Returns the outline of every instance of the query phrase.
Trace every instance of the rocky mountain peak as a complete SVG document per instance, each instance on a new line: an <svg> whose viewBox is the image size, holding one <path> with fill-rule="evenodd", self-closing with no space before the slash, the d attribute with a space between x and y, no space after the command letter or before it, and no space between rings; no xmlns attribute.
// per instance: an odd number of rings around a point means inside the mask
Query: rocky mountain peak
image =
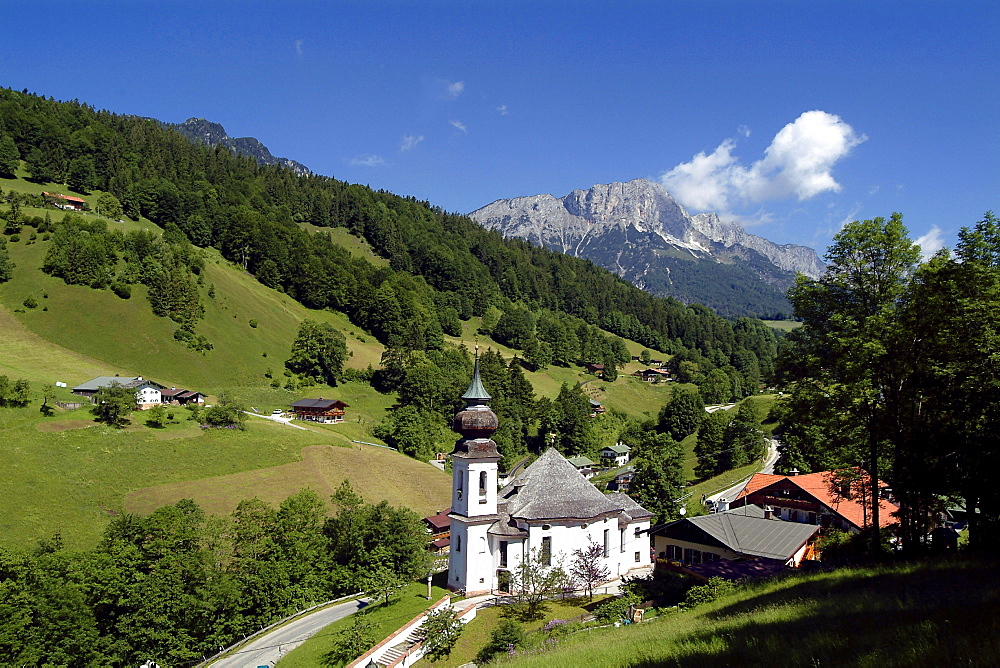
<svg viewBox="0 0 1000 668"><path fill-rule="evenodd" d="M190 140L211 146L222 145L239 154L254 158L260 164L269 165L276 164L284 166L301 175L310 174L310 170L299 162L285 158L275 157L263 143L252 137L230 138L222 125L202 118L190 118L181 124L168 124Z"/></svg>
<svg viewBox="0 0 1000 668"><path fill-rule="evenodd" d="M524 238L546 247L579 257L585 257L651 291L653 285L676 286L685 280L677 273L695 268L694 262L728 265L715 273L726 274L720 281L733 282L735 273L746 272L746 281L761 281L771 287L770 305L759 309L763 313L779 302L789 311L782 293L793 282L795 271L816 278L825 268L814 250L790 244L781 245L748 233L738 223L721 220L715 213L691 215L659 184L643 178L576 190L561 198L546 194L498 200L471 213L471 217L490 229L496 229L506 236ZM725 312L694 284L703 280L707 269L704 265L695 272L700 275L689 290L679 292L664 288L658 291L688 301L700 301ZM746 311L753 311L756 307L748 304Z"/></svg>

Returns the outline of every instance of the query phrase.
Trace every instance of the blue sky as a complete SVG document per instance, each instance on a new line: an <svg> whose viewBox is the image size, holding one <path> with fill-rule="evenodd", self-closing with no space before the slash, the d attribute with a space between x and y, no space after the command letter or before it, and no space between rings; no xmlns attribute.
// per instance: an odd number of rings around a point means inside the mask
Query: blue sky
<svg viewBox="0 0 1000 668"><path fill-rule="evenodd" d="M663 182L691 211L714 210L777 242L810 245L822 252L844 221L902 212L914 239L922 237L928 249L952 242L960 226L975 224L986 210L1000 210L1000 69L997 53L1000 13L997 2L711 2L500 2L51 2L3 3L4 38L0 44L0 85L172 122L199 116L223 124L231 136L256 136L277 155L298 160L316 172L427 200L450 211L467 212L500 198L547 193L562 196L577 188L641 177Z"/></svg>

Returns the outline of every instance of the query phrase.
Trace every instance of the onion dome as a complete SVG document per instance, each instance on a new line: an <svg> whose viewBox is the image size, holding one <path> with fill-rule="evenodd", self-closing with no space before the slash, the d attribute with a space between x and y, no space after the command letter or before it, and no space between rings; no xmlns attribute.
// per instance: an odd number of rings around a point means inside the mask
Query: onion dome
<svg viewBox="0 0 1000 668"><path fill-rule="evenodd" d="M464 437L456 443L452 456L471 458L500 458L496 445L490 438L498 427L498 419L487 403L491 398L483 386L481 381L477 356L475 363L473 379L468 389L462 398L466 403L466 407L455 415L452 428Z"/></svg>

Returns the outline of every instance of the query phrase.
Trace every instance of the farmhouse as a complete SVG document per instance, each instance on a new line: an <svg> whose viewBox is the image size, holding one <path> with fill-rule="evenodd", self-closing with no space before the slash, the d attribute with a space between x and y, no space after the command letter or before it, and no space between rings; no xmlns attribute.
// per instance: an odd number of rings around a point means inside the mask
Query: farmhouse
<svg viewBox="0 0 1000 668"><path fill-rule="evenodd" d="M80 396L88 397L93 404L95 397L100 389L116 384L135 390L137 407L141 409L147 409L162 403L161 391L165 386L141 377L128 377L113 376L109 377L98 377L77 386L72 389L73 394Z"/></svg>
<svg viewBox="0 0 1000 668"><path fill-rule="evenodd" d="M291 404L291 408L297 419L308 420L324 423L339 423L345 420L345 410L349 405L339 400L328 400L320 397L316 399L302 399Z"/></svg>
<svg viewBox="0 0 1000 668"><path fill-rule="evenodd" d="M491 398L482 386L477 359L471 385L462 398L467 406L455 416L454 427L462 436L452 453L453 481L448 586L454 590L465 590L468 595L511 591L511 574L530 553L551 564L571 559L574 551L595 543L603 548L602 564L614 576L651 564L648 533L651 514L624 494L603 494L584 478L558 451L550 448L524 470L513 476L502 490L497 490L498 463L501 457L491 437L498 427L497 415L487 406Z"/></svg>
<svg viewBox="0 0 1000 668"><path fill-rule="evenodd" d="M605 364L592 363L586 365L587 372L602 378L605 368Z"/></svg>
<svg viewBox="0 0 1000 668"><path fill-rule="evenodd" d="M172 387L169 389L161 389L161 400L163 404L179 405L194 404L203 405L207 396L199 392L191 391L180 388Z"/></svg>
<svg viewBox="0 0 1000 668"><path fill-rule="evenodd" d="M733 508L753 504L771 509L775 516L788 521L836 528L853 532L859 532L867 523L866 504L850 489L837 483L833 470L811 474L786 476L760 473L754 475L731 504ZM899 506L887 498L886 485L880 481L879 486L882 491L882 498L879 503L880 526L889 526L899 521L891 515L899 510Z"/></svg>
<svg viewBox="0 0 1000 668"><path fill-rule="evenodd" d="M798 566L811 552L811 542L821 527L776 519L759 506L749 505L741 509L682 519L650 529L657 557L692 566L719 560L734 560L752 558L767 559L788 566Z"/></svg>
<svg viewBox="0 0 1000 668"><path fill-rule="evenodd" d="M67 210L73 210L82 211L85 207L86 201L77 197L67 196L57 193L53 193L43 192L42 194L46 203L51 204L59 208Z"/></svg>
<svg viewBox="0 0 1000 668"><path fill-rule="evenodd" d="M570 457L567 461L575 467L585 478L589 479L595 475L595 462L584 456L577 456L575 457Z"/></svg>
<svg viewBox="0 0 1000 668"><path fill-rule="evenodd" d="M422 518L426 528L431 536L431 540L428 545L428 549L435 554L443 555L448 553L450 546L450 528L451 522L449 515L451 508L434 515Z"/></svg>
<svg viewBox="0 0 1000 668"><path fill-rule="evenodd" d="M605 407L598 401L592 398L589 399L590 409L590 417L597 417L597 416L605 413L606 411Z"/></svg>
<svg viewBox="0 0 1000 668"><path fill-rule="evenodd" d="M600 453L602 461L609 466L621 467L628 463L631 449L629 445L619 442L612 446L607 446L602 449Z"/></svg>
<svg viewBox="0 0 1000 668"><path fill-rule="evenodd" d="M642 370L635 371L632 375L646 382L657 382L670 380L670 374L668 370L647 368Z"/></svg>

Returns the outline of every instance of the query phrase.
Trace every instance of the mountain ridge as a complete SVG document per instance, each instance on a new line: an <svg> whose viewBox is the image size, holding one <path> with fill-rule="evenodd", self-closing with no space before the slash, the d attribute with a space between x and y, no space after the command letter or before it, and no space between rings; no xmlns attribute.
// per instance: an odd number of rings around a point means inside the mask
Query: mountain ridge
<svg viewBox="0 0 1000 668"><path fill-rule="evenodd" d="M294 160L274 156L264 144L254 137L244 137L234 138L229 136L222 125L202 118L192 117L179 124L165 124L169 127L175 129L191 141L202 143L212 146L221 145L239 154L254 158L259 163L265 165L278 165L288 168L300 175L307 175L312 172L304 165Z"/></svg>
<svg viewBox="0 0 1000 668"><path fill-rule="evenodd" d="M729 315L776 313L790 314L791 310L783 293L794 281L795 271L816 278L825 268L814 249L792 244L778 244L747 232L736 223L724 221L713 213L691 215L661 186L642 178L574 190L562 198L547 194L499 199L469 214L477 222L508 237L523 238L550 249L592 261L658 296L672 296L688 303L700 302ZM693 279L683 274L696 274Z"/></svg>

